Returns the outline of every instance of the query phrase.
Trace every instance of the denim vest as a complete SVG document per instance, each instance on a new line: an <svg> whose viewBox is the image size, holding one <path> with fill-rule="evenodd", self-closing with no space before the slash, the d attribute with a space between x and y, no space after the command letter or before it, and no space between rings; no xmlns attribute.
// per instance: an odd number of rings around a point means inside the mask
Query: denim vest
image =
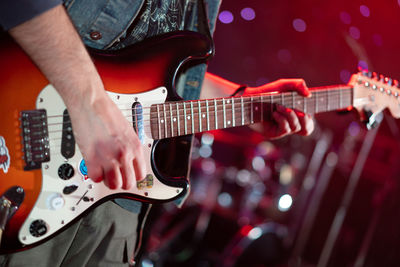
<svg viewBox="0 0 400 267"><path fill-rule="evenodd" d="M122 47L118 44L122 38L126 37L127 32L132 23L139 15L147 0L64 0L64 4L69 14L84 42L87 46L99 49L112 49L115 47ZM186 100L198 99L200 94L202 83L206 69L206 64L201 64L190 68L184 73L180 75L179 79L176 85L177 93ZM221 0L205 0L206 8L211 34L214 32L217 15ZM185 30L198 31L198 13L196 0L186 0L193 8L188 18L185 18ZM125 199L115 199L115 202L126 209L136 213L140 212L141 203ZM165 5L165 1L178 1L176 0L163 0ZM162 0L153 0L157 2Z"/></svg>
<svg viewBox="0 0 400 267"><path fill-rule="evenodd" d="M87 46L99 49L111 49L126 33L130 25L137 17L147 0L64 0L64 4L68 12L84 42ZM187 100L191 100L199 98L202 83L206 69L206 64L201 64L190 69L180 77L176 88L179 95ZM205 0L210 29L212 34L215 28L215 24L221 0ZM194 6L189 20L185 26L185 30L197 31L198 14L196 0L185 0ZM157 2L162 0L153 0ZM168 0L171 2L176 0Z"/></svg>

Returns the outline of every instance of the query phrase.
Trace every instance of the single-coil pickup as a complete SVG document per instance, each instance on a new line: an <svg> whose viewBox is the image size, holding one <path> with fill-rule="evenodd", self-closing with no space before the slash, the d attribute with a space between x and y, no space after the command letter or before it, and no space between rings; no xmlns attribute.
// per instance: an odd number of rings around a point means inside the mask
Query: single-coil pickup
<svg viewBox="0 0 400 267"><path fill-rule="evenodd" d="M61 149L61 154L67 159L71 158L74 156L75 152L75 141L73 133L71 121L68 113L66 109L63 114L62 134Z"/></svg>
<svg viewBox="0 0 400 267"><path fill-rule="evenodd" d="M143 116L143 111L142 106L139 102L135 102L132 106L132 117L133 127L139 138L139 139L143 145L145 141L144 139L145 133L144 135Z"/></svg>

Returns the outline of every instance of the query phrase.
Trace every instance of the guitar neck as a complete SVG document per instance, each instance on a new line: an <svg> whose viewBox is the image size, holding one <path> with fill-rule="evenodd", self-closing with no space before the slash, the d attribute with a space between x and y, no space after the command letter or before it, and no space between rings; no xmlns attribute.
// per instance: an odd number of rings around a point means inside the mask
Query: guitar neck
<svg viewBox="0 0 400 267"><path fill-rule="evenodd" d="M308 114L313 114L330 111L344 109L353 105L353 87L345 85L336 86L313 88L311 90L312 96L307 98L300 96L295 92L281 93L274 93L257 95L186 101L169 102L161 104L155 104L151 106L150 117L150 125L153 139L160 139L179 136L213 130L248 125L259 122L269 120L276 104L301 111Z"/></svg>

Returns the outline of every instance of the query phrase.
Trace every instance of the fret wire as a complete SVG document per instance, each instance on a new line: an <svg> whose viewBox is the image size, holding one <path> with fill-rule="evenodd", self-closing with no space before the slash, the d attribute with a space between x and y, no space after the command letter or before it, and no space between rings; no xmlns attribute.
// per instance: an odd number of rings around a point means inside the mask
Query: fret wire
<svg viewBox="0 0 400 267"><path fill-rule="evenodd" d="M225 129L226 127L226 117L225 102L223 97L222 101L223 105L223 114L224 120L223 123Z"/></svg>
<svg viewBox="0 0 400 267"><path fill-rule="evenodd" d="M326 93L327 97L326 95L327 99L327 109L329 112L330 108L330 104L329 100L330 102L330 98L329 94L330 90L326 90Z"/></svg>
<svg viewBox="0 0 400 267"><path fill-rule="evenodd" d="M232 126L235 127L235 111L234 102L234 98L232 98L232 105L231 103L232 109Z"/></svg>
<svg viewBox="0 0 400 267"><path fill-rule="evenodd" d="M173 121L172 104L171 102L169 106L170 108L170 114L171 128L171 137L174 136L174 132Z"/></svg>
<svg viewBox="0 0 400 267"><path fill-rule="evenodd" d="M199 132L202 132L202 125L201 110L201 104L199 100L198 102L199 116Z"/></svg>
<svg viewBox="0 0 400 267"><path fill-rule="evenodd" d="M333 108L335 108L334 103L338 104L338 108L342 108L346 105L351 105L351 99L352 91L348 87L336 90L321 90L317 92L313 92L315 97L314 101L298 96L293 93L285 93L280 95L282 103L287 103L291 101L293 103L303 100L303 104L304 108L303 112L307 113L308 110L313 113L317 113L323 111L329 111ZM163 116L164 122L161 118L160 113L160 105L157 105L157 116L158 136L159 138L168 137L168 129L167 120L168 112L164 102L163 107ZM248 97L240 97L241 104L240 104L242 120L243 125L245 122L245 116L244 112L245 104L250 103L250 116L253 123L254 121L254 99L253 95ZM225 107L224 120L224 127L228 126L226 120L227 112L226 107L227 99L224 98L220 99L214 99L214 108L216 127L218 128L218 107L221 102L224 109ZM171 135L175 136L175 132L173 120L174 113L173 108L170 104L171 128ZM236 124L236 108L240 108L233 100L232 107L233 109L232 116ZM195 133L195 128L193 118L196 114L194 108L191 110L192 116L192 129ZM176 112L178 119L181 115L181 109L178 102L176 105ZM201 102L198 102L199 106L199 117L201 125L202 121L201 117L203 113L202 111ZM209 128L210 121L209 120L210 112L208 106L207 119L207 128ZM265 102L264 96L259 96L263 111L263 105ZM187 135L187 114L185 114L185 119L186 133ZM180 135L180 118L178 120L178 135ZM273 95L269 95L272 104L275 100ZM161 133L162 123L165 123L164 128L164 134ZM186 110L186 106L183 102L183 109ZM295 104L293 104L293 108L299 107ZM262 118L264 121L264 115L262 111ZM206 102L206 109L208 104L208 99ZM151 118L152 121L157 118ZM201 130L203 130L203 126L201 126ZM326 100L322 97L325 96Z"/></svg>
<svg viewBox="0 0 400 267"><path fill-rule="evenodd" d="M270 110L270 114L272 114L274 111L274 103L275 105L274 95L270 95L270 102L269 106ZM261 120L262 122L263 120L263 116Z"/></svg>
<svg viewBox="0 0 400 267"><path fill-rule="evenodd" d="M295 103L294 99L295 101L295 96L294 92L291 93L292 101L292 106L293 110L295 107Z"/></svg>
<svg viewBox="0 0 400 267"><path fill-rule="evenodd" d="M191 133L193 134L194 132L194 114L193 107L193 103L192 101L190 102L191 106L191 117L192 131Z"/></svg>
<svg viewBox="0 0 400 267"><path fill-rule="evenodd" d="M161 130L160 119L159 106L158 104L156 105L157 109L158 123L158 127L159 137L158 135L159 139L163 138L161 136Z"/></svg>
<svg viewBox="0 0 400 267"><path fill-rule="evenodd" d="M303 101L304 113L307 113L307 102L306 104L307 100L308 99L303 99Z"/></svg>
<svg viewBox="0 0 400 267"><path fill-rule="evenodd" d="M206 101L206 106L207 120L207 129L209 132L210 128L209 115L209 108L208 101L206 98L205 103Z"/></svg>
<svg viewBox="0 0 400 267"><path fill-rule="evenodd" d="M183 102L184 110L184 118L185 126L184 124L185 128L185 135L186 135L188 134L187 129L187 115L186 108L186 104L187 103Z"/></svg>
<svg viewBox="0 0 400 267"><path fill-rule="evenodd" d="M243 97L242 96L240 97L241 101L241 115L242 125L244 125L244 108Z"/></svg>
<svg viewBox="0 0 400 267"><path fill-rule="evenodd" d="M164 127L165 133L165 137L169 137L167 135L167 122L166 115L165 106L165 102L163 105L164 122Z"/></svg>
<svg viewBox="0 0 400 267"><path fill-rule="evenodd" d="M344 96L351 96L352 92L351 88L342 88L340 89L333 89L327 90L319 89L317 93L318 96L321 96L323 92L327 93L328 95L332 94L332 95L337 97L341 95L339 94L342 94L342 104L344 104L343 99ZM287 93L283 93L284 98L285 96L284 102L286 103L291 100L290 99L288 99L292 97L291 92ZM246 97L243 97L244 101L246 101L250 102L250 96ZM221 105L222 103L222 99L216 99L216 101L221 101ZM145 107L144 110L151 108L149 107ZM126 109L131 111L134 109L130 108L132 109ZM183 102L185 101L181 101L179 102ZM298 97L302 98L301 96ZM330 99L332 98L331 96ZM170 102L165 102L168 103Z"/></svg>
<svg viewBox="0 0 400 267"><path fill-rule="evenodd" d="M180 133L180 121L179 106L179 102L176 103L177 116L177 120L178 136L182 135Z"/></svg>
<svg viewBox="0 0 400 267"><path fill-rule="evenodd" d="M215 129L218 129L218 124L217 111L218 113L217 105L217 101L218 100L214 99L214 103L215 115L214 113L215 119Z"/></svg>
<svg viewBox="0 0 400 267"><path fill-rule="evenodd" d="M251 122L254 123L254 119L253 108L254 110L253 105L253 96L250 97L251 103Z"/></svg>

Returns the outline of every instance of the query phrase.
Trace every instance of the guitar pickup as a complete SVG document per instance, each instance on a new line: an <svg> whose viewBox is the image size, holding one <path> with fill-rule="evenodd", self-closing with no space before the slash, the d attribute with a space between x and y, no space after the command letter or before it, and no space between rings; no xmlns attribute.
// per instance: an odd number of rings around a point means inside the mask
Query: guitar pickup
<svg viewBox="0 0 400 267"><path fill-rule="evenodd" d="M144 141L144 136L143 115L143 111L142 106L139 102L135 102L132 106L132 117L133 127L138 136L138 137L142 144L144 144L145 140Z"/></svg>
<svg viewBox="0 0 400 267"><path fill-rule="evenodd" d="M67 159L71 158L74 156L75 152L75 141L73 133L71 121L67 110L65 110L63 114L63 125L62 129L61 150L61 154Z"/></svg>

